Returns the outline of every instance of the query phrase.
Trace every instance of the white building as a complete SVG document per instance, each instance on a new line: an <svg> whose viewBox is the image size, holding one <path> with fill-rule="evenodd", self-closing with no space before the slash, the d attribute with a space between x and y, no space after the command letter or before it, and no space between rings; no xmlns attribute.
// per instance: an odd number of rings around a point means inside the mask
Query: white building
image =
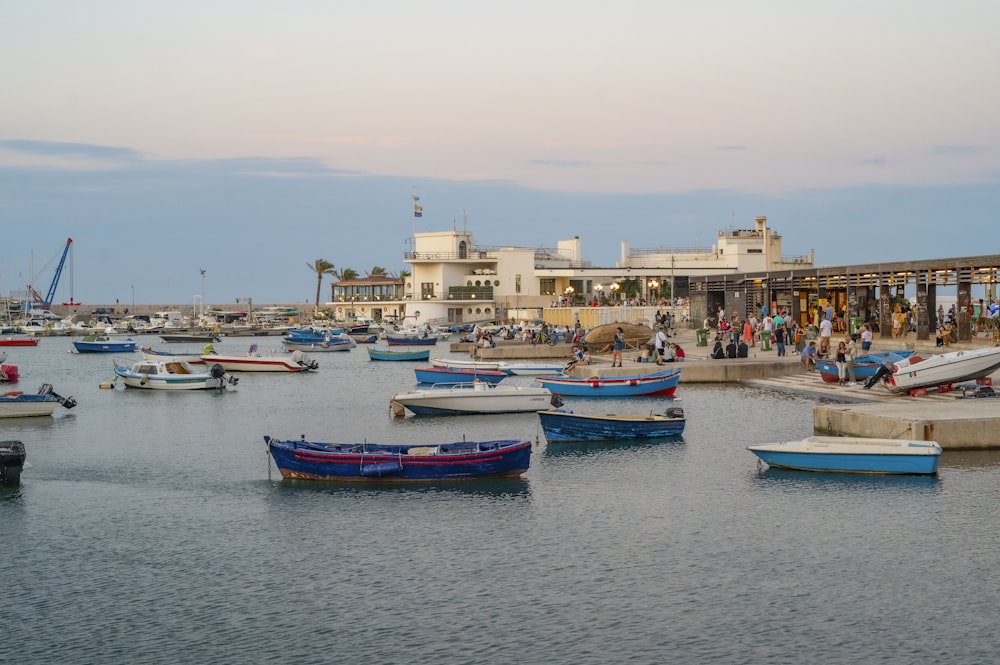
<svg viewBox="0 0 1000 665"><path fill-rule="evenodd" d="M556 248L476 245L472 232L455 230L414 234L414 251L407 253L404 260L411 266L411 275L404 279L402 301L379 303L385 314L393 312L421 324L429 322L441 324L542 318L544 309L564 305L615 305L625 302L655 306L666 294L686 295L689 276L812 267L813 256L781 257L781 236L771 232L764 217L756 217L754 229L719 231L718 243L706 248L666 249L632 249L627 241L622 241L622 258L614 267L594 267L584 259L580 237L559 241Z"/></svg>

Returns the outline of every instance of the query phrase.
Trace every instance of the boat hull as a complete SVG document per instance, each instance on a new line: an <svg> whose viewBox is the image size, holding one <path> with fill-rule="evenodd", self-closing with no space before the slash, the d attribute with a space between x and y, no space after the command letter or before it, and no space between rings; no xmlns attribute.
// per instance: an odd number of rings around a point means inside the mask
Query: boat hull
<svg viewBox="0 0 1000 665"><path fill-rule="evenodd" d="M531 441L513 441L459 442L435 445L377 444L358 443L354 444L315 443L302 440L283 441L265 436L265 441L272 458L285 479L303 479L363 481L380 480L458 480L494 476L520 476L530 467Z"/></svg>
<svg viewBox="0 0 1000 665"><path fill-rule="evenodd" d="M22 471L26 460L26 451L22 442L17 440L7 440L5 441L0 441L0 486L8 485L15 486L19 484Z"/></svg>
<svg viewBox="0 0 1000 665"><path fill-rule="evenodd" d="M856 382L862 382L873 376L886 361L894 362L910 356L914 351L901 350L876 354L867 354L855 357L854 374ZM827 383L839 383L839 378L835 360L827 359L817 359L816 364L822 380Z"/></svg>
<svg viewBox="0 0 1000 665"><path fill-rule="evenodd" d="M288 351L292 351L299 350L305 352L328 352L349 351L356 346L356 342L352 340L334 340L326 342L299 342L287 340L283 340L282 345Z"/></svg>
<svg viewBox="0 0 1000 665"><path fill-rule="evenodd" d="M25 339L21 338L7 338L5 339L0 339L0 346L6 347L25 346L37 346L40 341L36 338L29 338Z"/></svg>
<svg viewBox="0 0 1000 665"><path fill-rule="evenodd" d="M15 395L5 394L0 396L0 418L40 417L47 416L52 416L56 406L59 404L58 400L50 395L29 395L25 394Z"/></svg>
<svg viewBox="0 0 1000 665"><path fill-rule="evenodd" d="M437 337L407 337L391 335L387 335L386 339L388 346L435 346L437 342Z"/></svg>
<svg viewBox="0 0 1000 665"><path fill-rule="evenodd" d="M140 389L180 391L187 390L200 390L225 389L229 382L223 377L216 377L209 374L190 374L186 375L168 374L150 374L140 373L128 368L115 367L114 371L117 377L121 378L126 387Z"/></svg>
<svg viewBox="0 0 1000 665"><path fill-rule="evenodd" d="M539 411L539 417L543 432L548 442L612 441L617 440L680 437L683 433L686 422L684 416L651 414L646 416L632 415L599 415L577 414L567 410Z"/></svg>
<svg viewBox="0 0 1000 665"><path fill-rule="evenodd" d="M96 342L74 341L73 344L77 353L117 353L134 352L137 346L135 342L130 341L120 342Z"/></svg>
<svg viewBox="0 0 1000 665"><path fill-rule="evenodd" d="M299 364L296 360L290 357L264 356L255 357L249 356L233 356L216 354L202 356L201 359L208 364L220 364L227 371L256 372L301 372L313 369L308 366Z"/></svg>
<svg viewBox="0 0 1000 665"><path fill-rule="evenodd" d="M419 383L431 384L442 383L469 383L477 381L493 384L498 383L508 376L505 372L493 370L449 368L441 367L414 368L416 379Z"/></svg>
<svg viewBox="0 0 1000 665"><path fill-rule="evenodd" d="M837 437L810 437L801 441L760 445L748 447L758 458L772 467L805 471L897 475L928 475L937 473L941 448L936 442L877 439L841 439Z"/></svg>
<svg viewBox="0 0 1000 665"><path fill-rule="evenodd" d="M536 412L549 409L552 405L552 395L547 389L524 386L501 386L493 387L487 384L467 384L444 388L411 391L394 395L390 403L398 404L416 415L456 415Z"/></svg>
<svg viewBox="0 0 1000 665"><path fill-rule="evenodd" d="M202 358L201 354L197 353L186 354L155 350L148 347L142 347L140 351L144 359L151 360L160 360L178 362L183 362L191 364L206 364Z"/></svg>
<svg viewBox="0 0 1000 665"><path fill-rule="evenodd" d="M914 355L892 364L893 371L886 379L884 384L890 391L905 392L910 390L984 378L1000 369L1000 346L996 346L947 353L926 357Z"/></svg>
<svg viewBox="0 0 1000 665"><path fill-rule="evenodd" d="M562 396L591 397L667 396L671 396L676 392L680 376L680 368L651 374L619 377L588 377L584 378L562 377L538 377L538 381L554 394Z"/></svg>
<svg viewBox="0 0 1000 665"><path fill-rule="evenodd" d="M425 361L429 359L430 349L407 350L393 351L381 349L368 348L367 350L371 360L382 361Z"/></svg>

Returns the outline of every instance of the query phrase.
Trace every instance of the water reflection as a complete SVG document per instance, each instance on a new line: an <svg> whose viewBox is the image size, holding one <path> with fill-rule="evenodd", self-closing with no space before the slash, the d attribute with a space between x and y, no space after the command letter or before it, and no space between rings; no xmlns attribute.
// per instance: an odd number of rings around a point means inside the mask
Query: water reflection
<svg viewBox="0 0 1000 665"><path fill-rule="evenodd" d="M862 491L908 490L916 488L934 488L941 481L937 475L888 475L803 471L773 468L765 465L756 472L756 486L761 489L768 489L776 487L789 488L798 488L836 492L855 491Z"/></svg>
<svg viewBox="0 0 1000 665"><path fill-rule="evenodd" d="M575 457L601 455L611 452L662 447L667 446L676 446L685 442L683 436L674 436L649 439L630 439L603 441L581 442L566 442L548 443L543 452L546 457Z"/></svg>
<svg viewBox="0 0 1000 665"><path fill-rule="evenodd" d="M276 496L283 497L295 492L314 492L322 494L358 496L375 494L468 495L488 497L530 498L530 482L523 478L493 478L447 481L406 481L372 480L361 482L351 481L290 479L281 479L279 475L276 491Z"/></svg>

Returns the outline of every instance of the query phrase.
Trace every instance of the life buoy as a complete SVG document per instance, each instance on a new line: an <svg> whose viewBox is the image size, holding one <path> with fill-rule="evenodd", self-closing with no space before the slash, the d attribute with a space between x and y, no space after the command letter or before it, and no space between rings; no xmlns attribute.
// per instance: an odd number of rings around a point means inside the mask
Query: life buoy
<svg viewBox="0 0 1000 665"><path fill-rule="evenodd" d="M366 310L366 308L365 307L361 307L359 310L361 314L365 314Z"/></svg>
<svg viewBox="0 0 1000 665"><path fill-rule="evenodd" d="M594 380L591 380L590 384L592 388L598 388L600 385L600 381L596 379L592 379Z"/></svg>
<svg viewBox="0 0 1000 665"><path fill-rule="evenodd" d="M337 311L338 314L343 314L343 307L338 307L336 311Z"/></svg>
<svg viewBox="0 0 1000 665"><path fill-rule="evenodd" d="M630 386L634 386L638 385L638 380L636 379L630 379L628 383L629 383Z"/></svg>

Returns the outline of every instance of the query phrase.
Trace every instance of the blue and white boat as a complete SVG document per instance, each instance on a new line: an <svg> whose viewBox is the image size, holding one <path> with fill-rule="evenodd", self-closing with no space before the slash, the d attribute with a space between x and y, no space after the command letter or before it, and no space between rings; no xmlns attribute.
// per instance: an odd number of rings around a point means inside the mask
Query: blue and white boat
<svg viewBox="0 0 1000 665"><path fill-rule="evenodd" d="M914 354L912 350L901 349L892 351L859 355L854 358L854 375L857 382L863 382L871 377L887 362L896 362ZM817 368L823 381L827 383L838 383L839 379L835 358L824 359L816 358Z"/></svg>
<svg viewBox="0 0 1000 665"><path fill-rule="evenodd" d="M530 464L531 442L526 440L465 441L437 444L318 443L302 440L281 440L265 435L265 443L283 478L299 479L369 481L374 480L458 480L494 476L519 476L528 470Z"/></svg>
<svg viewBox="0 0 1000 665"><path fill-rule="evenodd" d="M322 352L349 351L358 344L353 338L344 333L319 336L289 336L282 340L282 345L286 351Z"/></svg>
<svg viewBox="0 0 1000 665"><path fill-rule="evenodd" d="M370 347L366 347L371 360L382 361L425 361L429 359L430 349L398 350L400 351Z"/></svg>
<svg viewBox="0 0 1000 665"><path fill-rule="evenodd" d="M74 340L73 344L77 353L110 353L133 352L136 350L136 342L129 338L123 339L112 338L105 333L87 335L81 340Z"/></svg>
<svg viewBox="0 0 1000 665"><path fill-rule="evenodd" d="M584 397L664 396L672 396L677 389L681 370L677 368L648 374L621 376L600 376L580 377L560 376L538 377L538 381L556 395Z"/></svg>
<svg viewBox="0 0 1000 665"><path fill-rule="evenodd" d="M432 367L414 368L416 379L419 383L431 384L444 383L470 383L476 381L493 384L498 383L508 376L504 371L469 368Z"/></svg>
<svg viewBox="0 0 1000 665"><path fill-rule="evenodd" d="M630 415L618 415L614 414L598 415L576 413L568 409L542 411L538 413L542 429L548 442L612 441L618 440L678 437L683 434L686 422L683 409L676 407L667 408L666 414Z"/></svg>
<svg viewBox="0 0 1000 665"><path fill-rule="evenodd" d="M146 359L128 366L114 365L115 376L122 379L126 387L159 390L195 390L224 389L229 385L235 385L239 379L228 375L220 364L213 364L210 368L200 365L196 367L183 361L153 360Z"/></svg>
<svg viewBox="0 0 1000 665"><path fill-rule="evenodd" d="M799 441L755 445L746 447L770 467L808 471L877 474L937 474L939 457L942 451L940 445L933 441L923 441L873 438L812 436Z"/></svg>
<svg viewBox="0 0 1000 665"><path fill-rule="evenodd" d="M11 391L0 394L0 418L11 418L45 416L52 416L56 406L61 405L68 409L75 407L77 403L74 398L61 396L53 391L51 384L46 383L41 385L36 394L26 394L19 391Z"/></svg>
<svg viewBox="0 0 1000 665"><path fill-rule="evenodd" d="M422 336L417 336L394 334L386 334L386 341L389 346L431 346L436 345L438 338L432 335Z"/></svg>

